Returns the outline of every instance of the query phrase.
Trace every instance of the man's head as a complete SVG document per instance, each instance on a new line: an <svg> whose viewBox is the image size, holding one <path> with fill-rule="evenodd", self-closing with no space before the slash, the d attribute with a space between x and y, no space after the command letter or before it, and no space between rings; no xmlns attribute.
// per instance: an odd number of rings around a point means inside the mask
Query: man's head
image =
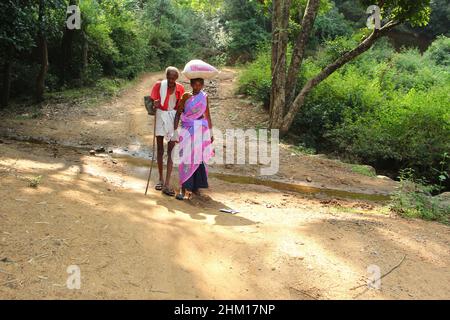
<svg viewBox="0 0 450 320"><path fill-rule="evenodd" d="M179 76L179 70L175 67L169 66L166 70L166 77L168 81L168 85L172 87L173 86L175 85L177 80Z"/></svg>

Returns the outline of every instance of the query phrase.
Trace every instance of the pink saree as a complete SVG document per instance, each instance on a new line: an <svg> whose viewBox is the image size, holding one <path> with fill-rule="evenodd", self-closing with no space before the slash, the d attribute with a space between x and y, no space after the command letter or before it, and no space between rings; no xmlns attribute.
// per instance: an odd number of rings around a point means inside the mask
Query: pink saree
<svg viewBox="0 0 450 320"><path fill-rule="evenodd" d="M192 176L202 163L205 165L206 174L207 176L207 169L206 165L213 155L213 151L211 143L211 135L207 120L204 116L207 106L207 94L203 91L201 91L197 94L192 96L186 101L183 113L181 115L181 122L182 124L179 142L180 150L179 178L181 186L185 182Z"/></svg>

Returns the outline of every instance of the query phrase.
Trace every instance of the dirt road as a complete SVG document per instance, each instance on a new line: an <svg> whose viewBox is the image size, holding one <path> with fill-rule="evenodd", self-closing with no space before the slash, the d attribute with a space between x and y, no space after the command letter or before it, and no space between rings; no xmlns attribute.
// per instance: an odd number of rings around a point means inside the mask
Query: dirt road
<svg viewBox="0 0 450 320"><path fill-rule="evenodd" d="M37 119L10 117L0 125L0 135L12 138L31 136L54 144L40 144L0 138L0 298L77 298L97 299L118 298L155 299L247 299L368 299L450 299L450 228L441 224L393 217L383 204L363 200L345 199L331 193L307 194L260 185L228 182L221 179L219 173L250 177L257 176L258 166L213 166L208 201L179 202L152 189L146 198L143 193L149 162L136 156L148 156L151 138L151 122L142 105L142 98L162 73L144 75L138 82L113 101L88 108L64 104L43 109L44 116ZM279 182L354 192L383 195L392 192L394 181L355 174L348 165L322 157L294 154L288 145L280 145L281 170L274 178ZM214 124L221 129L263 126L267 116L262 109L235 95L236 69L224 69L212 95L212 115ZM66 286L67 268L72 265L79 266L81 273L81 290L69 290ZM400 266L382 280L380 289L369 289L364 285L373 274L367 271L378 267L382 276L401 262ZM101 146L113 150L112 154L89 155L88 149ZM37 188L29 188L29 178L43 176ZM241 212L235 215L218 212L222 208L232 208ZM248 181L241 177L238 182Z"/></svg>

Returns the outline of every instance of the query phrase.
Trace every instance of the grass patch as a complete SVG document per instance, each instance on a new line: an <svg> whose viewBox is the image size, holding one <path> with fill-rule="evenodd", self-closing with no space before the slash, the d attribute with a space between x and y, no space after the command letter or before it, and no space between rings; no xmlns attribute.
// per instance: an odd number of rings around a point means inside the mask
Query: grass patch
<svg viewBox="0 0 450 320"><path fill-rule="evenodd" d="M376 177L376 173L375 169L369 166L365 165L362 165L354 164L352 165L351 166L351 171L355 173L370 177Z"/></svg>
<svg viewBox="0 0 450 320"><path fill-rule="evenodd" d="M426 220L436 221L447 224L450 224L450 206L446 205L437 197L432 196L433 192L439 191L439 186L426 184L426 181L414 178L414 173L412 169L401 170L400 177L400 184L397 190L393 195L390 207L392 211L403 217L412 218L420 218Z"/></svg>
<svg viewBox="0 0 450 320"><path fill-rule="evenodd" d="M367 209L358 207L358 206L353 207L341 206L334 206L330 207L330 213L335 214L356 214L363 215L374 214L389 215L391 211L390 207L385 205L381 206L377 206L373 208Z"/></svg>
<svg viewBox="0 0 450 320"><path fill-rule="evenodd" d="M63 103L66 102L70 102L74 104L81 105L88 107L93 106L99 102L110 99L119 95L122 90L134 84L134 81L128 81L121 79L102 78L97 82L95 86L89 87L82 87L66 89L61 91L54 92L50 92L45 95L46 99L55 102Z"/></svg>
<svg viewBox="0 0 450 320"><path fill-rule="evenodd" d="M33 177L29 178L26 178L26 179L28 183L28 187L33 188L39 188L37 187L41 184L42 180L43 177L40 175L38 176Z"/></svg>
<svg viewBox="0 0 450 320"><path fill-rule="evenodd" d="M312 155L316 154L316 150L313 148L306 147L303 143L296 145L292 145L290 148L295 154L300 155L309 154L307 155Z"/></svg>

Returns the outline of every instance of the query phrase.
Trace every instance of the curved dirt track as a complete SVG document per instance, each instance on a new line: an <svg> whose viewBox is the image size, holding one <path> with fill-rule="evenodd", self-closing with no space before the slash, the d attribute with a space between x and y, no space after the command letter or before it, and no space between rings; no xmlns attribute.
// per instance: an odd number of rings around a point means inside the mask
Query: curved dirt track
<svg viewBox="0 0 450 320"><path fill-rule="evenodd" d="M369 202L325 197L315 197L254 185L228 183L213 177L207 199L181 203L151 189L147 198L143 194L147 169L145 161L102 154L92 156L82 149L1 139L0 150L0 298L60 299L64 298L87 299L124 298L137 299L444 299L450 298L450 228L441 224L393 217L383 205ZM148 152L152 135L151 122L142 105L142 97L162 73L145 74L135 85L111 102L88 108L61 105L56 108L60 112L37 119L21 120L10 118L1 123L0 133L51 139L63 145L101 146L126 149L131 153ZM281 146L281 169L276 178L305 183L305 176L312 177L312 186L371 193L390 193L396 185L392 181L357 175L340 162L313 156L293 155L286 146ZM224 69L212 107L213 122L218 128L249 127L264 123L266 115L260 108L234 95L236 69ZM380 290L368 289L364 284L371 275L366 268L375 264L383 275L402 261L401 265L382 280ZM66 289L67 268L75 264L81 269L81 290ZM214 166L213 171L243 175L256 175L258 167ZM37 189L29 188L26 178L42 175L42 181ZM222 208L232 208L241 212L235 215L218 212Z"/></svg>

